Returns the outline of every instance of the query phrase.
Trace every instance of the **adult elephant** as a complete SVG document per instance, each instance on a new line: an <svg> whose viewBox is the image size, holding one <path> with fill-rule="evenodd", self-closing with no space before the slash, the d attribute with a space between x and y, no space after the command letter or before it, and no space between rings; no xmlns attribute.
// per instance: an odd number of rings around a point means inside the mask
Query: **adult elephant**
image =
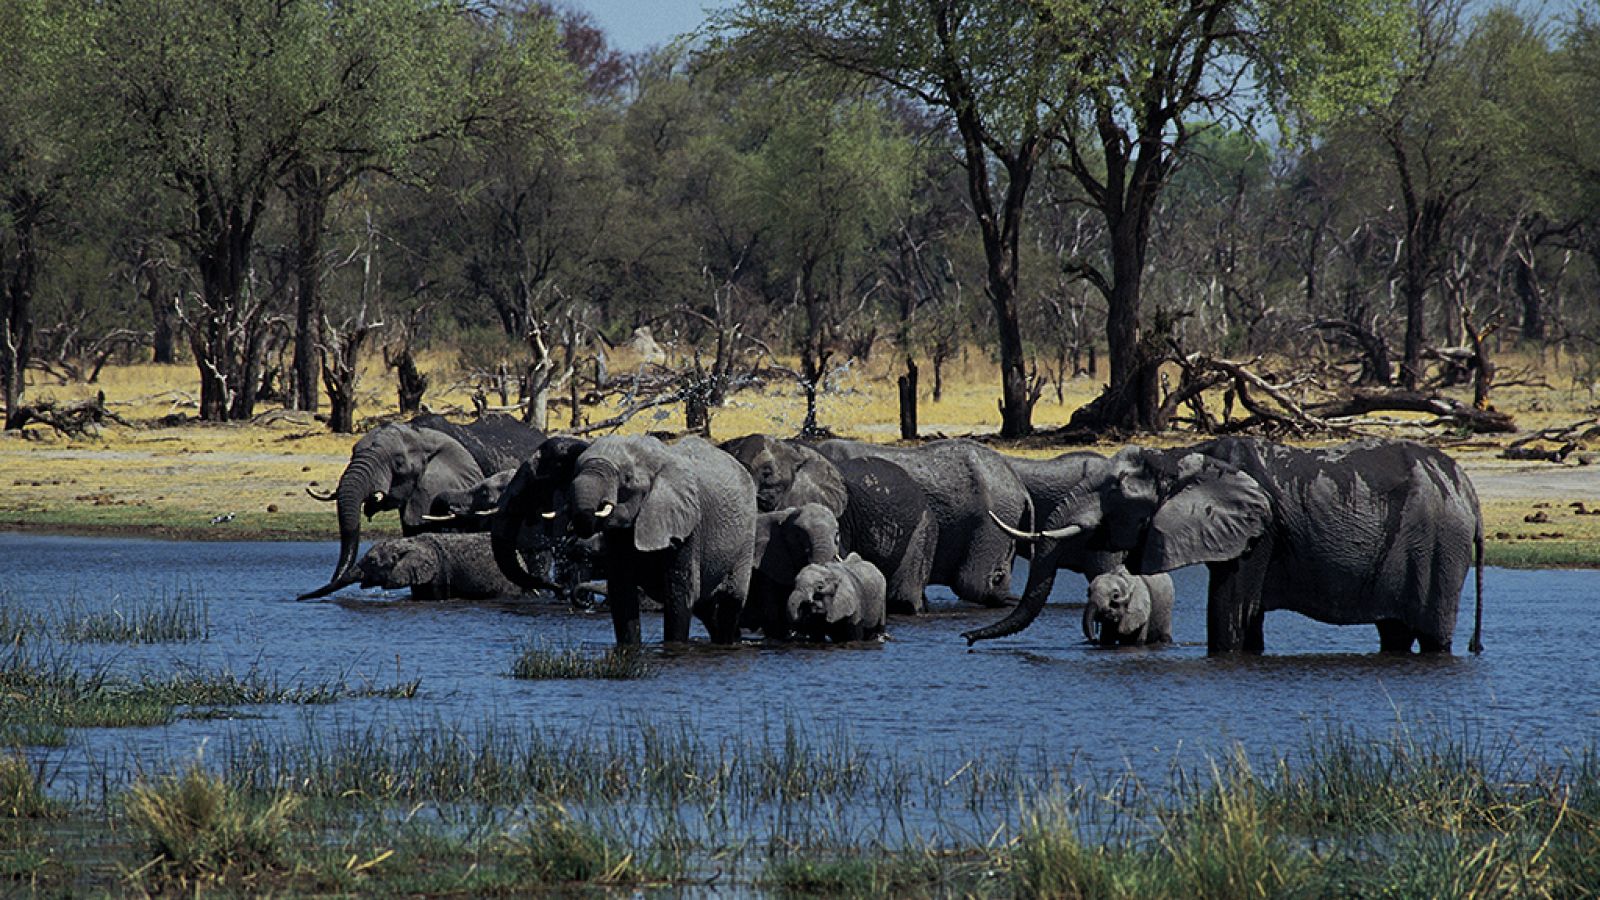
<svg viewBox="0 0 1600 900"><path fill-rule="evenodd" d="M1107 457L1091 451L1070 451L1049 459L1002 456L1022 481L1029 494L1035 523L1048 521L1079 485L1103 477L1110 463ZM1028 592L1042 589L1047 597L1052 588L1057 570L1066 569L1091 579L1122 566L1124 554L1092 547L1086 542L1066 542L1047 546L1031 541L1018 542L1017 554L1030 560Z"/></svg>
<svg viewBox="0 0 1600 900"><path fill-rule="evenodd" d="M739 620L750 580L756 513L754 484L747 471L726 453L700 438L686 437L670 446L651 436L607 436L596 440L575 459L570 479L565 484L528 479L527 485L554 489L547 498L525 497L515 477L504 493L492 532L497 562L512 581L523 585L535 577L523 568L514 541L531 516L568 528L581 537L599 535L601 565L608 582L608 601L618 645L640 644L640 593L663 604L665 641L679 643L688 641L690 613L701 620L715 643L733 643L739 639Z"/></svg>
<svg viewBox="0 0 1600 900"><path fill-rule="evenodd" d="M898 465L878 457L842 458L835 463L808 446L759 433L727 441L721 446L750 471L756 486L758 509L763 513L815 503L828 509L839 521L839 554L856 553L881 571L886 578L888 611L914 615L925 607L924 595L934 561L939 528L920 486Z"/></svg>
<svg viewBox="0 0 1600 900"><path fill-rule="evenodd" d="M504 415L489 415L461 426L429 413L404 423L389 423L372 430L355 444L335 491L325 495L310 492L319 500L336 501L340 538L340 556L328 585L302 596L303 600L328 593L354 581L360 539L361 517L388 510L399 510L402 534L408 536L433 529L427 521L435 498L446 491L466 490L498 471L513 469L546 439L542 432Z"/></svg>
<svg viewBox="0 0 1600 900"><path fill-rule="evenodd" d="M939 440L914 448L899 448L838 439L819 443L817 451L840 467L852 460L881 459L897 465L919 489L937 525L936 550L927 580L950 587L961 600L995 607L1010 601L1011 569L1015 550L1012 538L991 526L991 512L1013 529L1032 527L1032 504L1025 485L1000 454L976 442L962 439Z"/></svg>
<svg viewBox="0 0 1600 900"><path fill-rule="evenodd" d="M1302 450L1250 438L1223 438L1191 448L1165 451L1129 447L1115 455L1104 477L1087 481L1028 539L1085 540L1106 549L1127 551L1128 570L1145 575L1205 562L1210 572L1207 606L1208 649L1211 654L1264 652L1263 617L1268 610L1289 609L1331 624L1376 623L1384 652L1408 652L1415 643L1425 652L1449 652L1467 567L1477 565L1477 607L1469 650L1481 651L1483 525L1475 491L1461 467L1440 451L1405 441L1363 440L1328 449ZM1003 622L965 634L969 642L1016 633L1036 617L1043 598L1027 596Z"/></svg>

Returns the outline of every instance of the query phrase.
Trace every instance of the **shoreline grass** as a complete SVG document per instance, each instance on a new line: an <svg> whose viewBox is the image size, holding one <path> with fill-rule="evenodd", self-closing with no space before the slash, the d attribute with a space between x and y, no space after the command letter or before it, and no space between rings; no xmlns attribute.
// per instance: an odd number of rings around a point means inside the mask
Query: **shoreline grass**
<svg viewBox="0 0 1600 900"><path fill-rule="evenodd" d="M538 739L569 756L585 789L542 779L503 754L507 732L457 733L458 747L436 742L440 729L420 730L388 743L392 757L357 759L358 737L310 754L299 741L256 746L260 771L237 749L145 779L90 806L52 807L46 816L0 810L0 871L18 883L69 893L124 879L123 889L366 895L464 893L700 886L776 896L970 896L974 897L1587 896L1600 889L1600 751L1582 747L1558 763L1529 757L1504 744L1446 732L1369 738L1333 727L1263 761L1236 753L1172 775L1169 783L1120 792L1034 769L992 773L1015 790L989 802L1005 816L991 827L972 828L963 801L948 802L938 814L952 821L892 835L877 827L840 825L847 807L898 807L961 790L942 763L909 755L847 760L848 736L798 737L790 725L778 742L820 766L854 765L861 772L834 791L794 794L782 769L744 768L739 761L777 754L769 736L710 748L669 727L633 741L554 731ZM438 790L450 778L386 792L367 790L383 769L396 784L409 765L431 763L496 790ZM66 858L40 842L64 826L90 851ZM622 771L639 775L616 789Z"/></svg>

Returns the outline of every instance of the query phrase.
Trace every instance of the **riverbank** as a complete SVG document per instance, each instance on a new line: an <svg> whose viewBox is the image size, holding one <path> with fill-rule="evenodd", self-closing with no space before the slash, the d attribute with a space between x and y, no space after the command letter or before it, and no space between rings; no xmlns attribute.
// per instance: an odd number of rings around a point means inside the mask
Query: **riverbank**
<svg viewBox="0 0 1600 900"><path fill-rule="evenodd" d="M25 435L0 432L0 529L41 533L150 537L180 540L335 540L333 509L307 495L307 487L325 490L335 485L357 436L332 434L310 414L281 410L267 411L248 424L152 426L181 407L194 373L188 366L107 366L100 384L37 389L65 402L103 389L107 404L135 426L108 425L95 436L69 440L42 426L31 426ZM1483 503L1490 564L1519 567L1600 567L1600 515L1600 465L1582 465L1592 455L1581 445L1564 463L1508 461L1498 455L1516 436L1487 436L1446 447L1468 469ZM889 442L897 436L893 360L884 358L837 373L832 389L819 399L821 420L842 436ZM941 400L921 399L922 433L930 436L984 434L994 427L993 371L977 356L949 366ZM792 435L804 414L803 401L791 384L777 382L736 394L713 415L712 429L718 439L759 431ZM1513 387L1496 394L1524 428L1547 428L1593 415L1580 392ZM1069 379L1059 397L1047 390L1035 409L1035 422L1045 430L1097 395L1102 385L1091 378ZM1016 443L992 442L1001 451L1039 458L1074 448L1114 453L1122 444L1106 442L1085 448L1054 445L1043 436ZM682 410L667 405L635 416L620 428L629 433L680 426ZM457 410L471 402L459 387L428 399L440 409ZM451 381L449 355L430 353L425 362L440 384ZM1422 417L1368 429L1398 436L1417 436ZM363 527L371 537L398 533L396 518L386 513ZM598 421L617 414L616 399L581 411L587 421ZM362 414L393 415L375 390L363 400ZM1160 445L1193 441L1195 435L1175 434L1155 438ZM381 383L381 365L368 376L371 384Z"/></svg>
<svg viewBox="0 0 1600 900"><path fill-rule="evenodd" d="M329 434L315 423L286 417L266 425L109 430L99 441L0 440L0 529L25 532L147 537L180 540L335 540L336 532L332 507L308 496L306 488L330 489L337 481L355 437ZM1478 490L1486 522L1486 556L1490 564L1517 567L1600 567L1600 490L1600 465L1511 462L1479 449L1458 455ZM394 516L377 516L364 531L374 537L398 532ZM1042 448L1035 443L1025 449L999 448L1039 457L1068 448ZM1104 444L1091 449L1112 453L1120 445Z"/></svg>

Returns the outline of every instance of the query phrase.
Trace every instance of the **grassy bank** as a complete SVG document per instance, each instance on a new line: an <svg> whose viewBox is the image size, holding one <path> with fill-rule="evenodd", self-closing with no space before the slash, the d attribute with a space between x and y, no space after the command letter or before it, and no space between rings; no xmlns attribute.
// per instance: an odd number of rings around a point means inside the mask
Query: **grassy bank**
<svg viewBox="0 0 1600 900"><path fill-rule="evenodd" d="M1333 729L1274 759L1253 763L1240 755L1174 775L1168 784L1079 784L1060 772L1012 771L1017 761L968 761L966 774L1008 789L993 826L971 831L970 799L948 799L913 830L841 825L902 804L970 791L939 764L913 757L850 756L847 737L788 736L788 744L737 743L708 748L669 731L630 740L553 734L532 739L491 732L440 741L435 731L378 742L332 741L311 751L284 743L151 775L96 805L62 804L39 788L39 768L14 753L0 757L0 876L13 890L38 892L214 890L226 893L499 894L577 887L715 887L774 895L1031 897L1588 896L1600 889L1600 767L1592 751L1553 766L1459 736L1399 734L1373 741ZM374 754L372 743L391 744L396 756Z"/></svg>

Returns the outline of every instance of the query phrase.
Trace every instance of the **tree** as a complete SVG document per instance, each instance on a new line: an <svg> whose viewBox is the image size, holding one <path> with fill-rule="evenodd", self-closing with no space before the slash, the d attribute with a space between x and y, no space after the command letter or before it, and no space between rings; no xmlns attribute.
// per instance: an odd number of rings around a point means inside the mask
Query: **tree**
<svg viewBox="0 0 1600 900"><path fill-rule="evenodd" d="M1001 372L1001 435L1016 438L1032 431L1032 401L1028 390L1018 308L1019 260L1028 191L1060 118L1058 99L1070 94L1069 72L1058 64L1061 55L1037 5L993 0L824 0L804 4L783 0L747 0L713 20L713 27L723 40L764 68L773 69L801 64L856 76L943 114L957 136L973 216L981 236L986 263L985 288L995 316Z"/></svg>
<svg viewBox="0 0 1600 900"><path fill-rule="evenodd" d="M1249 131L1270 108L1288 110L1292 104L1318 116L1373 94L1398 39L1401 20L1393 0L1335 0L1290 4L1235 0L1149 0L1109 6L1078 0L1043 0L1041 17L1062 53L1056 64L1073 72L1071 88L1057 99L1073 110L1051 137L1058 145L1064 167L1078 183L1088 204L1103 216L1108 237L1104 260L1079 260L1075 270L1098 289L1107 302L1108 389L1100 399L1074 416L1074 425L1089 428L1159 429L1159 349L1141 339L1142 288L1154 214L1163 190L1198 134L1223 124Z"/></svg>
<svg viewBox="0 0 1600 900"><path fill-rule="evenodd" d="M756 211L767 240L778 291L790 295L803 314L803 326L796 341L801 363L800 381L807 405L802 435L818 434L817 399L845 317L861 314L865 299L877 283L876 239L907 205L914 162L913 147L879 105L869 100L835 100L802 81L753 92L746 104L766 121L765 140L745 159L750 207Z"/></svg>
<svg viewBox="0 0 1600 900"><path fill-rule="evenodd" d="M356 178L368 173L384 173L410 180L427 180L417 148L423 144L492 131L531 143L558 143L573 101L572 71L564 65L548 10L485 12L486 19L463 18L452 6L423 0L362 0L334 5L324 48L306 77L314 81L313 94L331 99L329 114L314 119L281 183L294 211L297 292L294 358L295 408L317 409L319 365L317 325L323 314L319 286L325 275L322 242L329 202Z"/></svg>
<svg viewBox="0 0 1600 900"><path fill-rule="evenodd" d="M68 91L65 62L78 37L70 18L35 0L3 0L0 4L0 399L6 411L5 429L21 427L21 403L27 367L33 356L35 339L34 302L38 286L46 221L77 161L74 142L68 138L67 123L57 114Z"/></svg>

